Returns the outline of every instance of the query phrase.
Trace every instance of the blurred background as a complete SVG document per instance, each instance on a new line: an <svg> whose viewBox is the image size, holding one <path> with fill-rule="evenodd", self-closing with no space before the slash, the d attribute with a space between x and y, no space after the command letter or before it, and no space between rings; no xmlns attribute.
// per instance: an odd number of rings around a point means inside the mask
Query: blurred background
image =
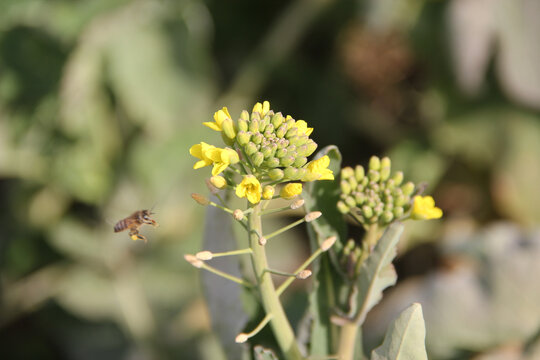
<svg viewBox="0 0 540 360"><path fill-rule="evenodd" d="M540 229L540 41L540 2L533 0L342 0L253 1L181 0L0 0L0 347L3 359L225 359L224 353L212 331L197 271L183 261L183 254L200 250L204 210L190 199L190 192L206 193L204 178L208 171L193 171L188 147L203 140L218 145L220 136L200 124L225 105L236 117L241 109L250 109L256 101L269 100L273 109L306 121L316 130L312 136L320 147L335 143L343 153L344 165L366 164L371 154L391 156L394 169L404 171L408 180L429 182L428 190L446 214L442 221L408 223L396 265L401 280L367 319L366 348L377 345L389 321L412 301L423 302L430 359L540 359ZM132 242L126 233L113 234L112 225L135 210L154 207L160 228L142 230L150 242ZM307 254L307 239L301 236L280 249L296 264ZM289 310L305 302L305 295L289 297Z"/></svg>

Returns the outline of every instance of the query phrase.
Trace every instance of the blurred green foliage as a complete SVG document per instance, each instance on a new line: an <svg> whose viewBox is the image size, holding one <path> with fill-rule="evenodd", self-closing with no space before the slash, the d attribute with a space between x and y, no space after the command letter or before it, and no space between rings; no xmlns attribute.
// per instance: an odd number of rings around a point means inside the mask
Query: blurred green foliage
<svg viewBox="0 0 540 360"><path fill-rule="evenodd" d="M536 226L540 219L540 119L540 48L537 41L539 5L533 0L496 1L454 0L445 2L374 0L268 2L192 0L4 0L0 2L0 246L1 285L0 345L4 359L121 359L218 359L224 356L211 330L195 269L182 261L182 254L199 249L204 213L190 201L189 194L204 189L203 175L191 169L193 162L186 150L206 133L200 122L209 120L215 110L227 105L234 113L258 100L270 100L274 106L309 122L317 144L338 144L345 165L365 164L371 154L391 156L394 166L415 182L426 181L448 218L458 218L480 225L503 218L520 226ZM426 253L417 249L431 249L417 263L436 264L447 256L435 241L440 234L452 232L463 223L448 222L407 229L401 256L406 260ZM517 339L499 335L474 343L429 344L430 322L426 315L429 357L445 359L459 352L463 358L502 347ZM113 234L112 225L135 210L154 206L161 228L143 231L150 243L133 243L125 233ZM537 315L518 340L527 349L534 348L534 329L540 329ZM399 277L429 274L435 266L398 266ZM291 296L287 304L292 309L305 298ZM307 240L293 246L307 249Z"/></svg>

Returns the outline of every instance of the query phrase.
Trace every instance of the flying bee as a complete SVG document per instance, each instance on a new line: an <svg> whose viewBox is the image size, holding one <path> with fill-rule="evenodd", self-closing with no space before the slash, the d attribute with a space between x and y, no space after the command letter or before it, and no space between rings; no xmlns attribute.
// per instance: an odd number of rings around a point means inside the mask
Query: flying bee
<svg viewBox="0 0 540 360"><path fill-rule="evenodd" d="M129 229L129 235L132 240L143 240L146 244L147 240L146 237L139 233L139 229L142 225L147 224L151 225L155 227L160 225L154 220L149 217L153 214L150 210L140 210L135 212L129 216L117 222L114 227L114 232L120 232Z"/></svg>

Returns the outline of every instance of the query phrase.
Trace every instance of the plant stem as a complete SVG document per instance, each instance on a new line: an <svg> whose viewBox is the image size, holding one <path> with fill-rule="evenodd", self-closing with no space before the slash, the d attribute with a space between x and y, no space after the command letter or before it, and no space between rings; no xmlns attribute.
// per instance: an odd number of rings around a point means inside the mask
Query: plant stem
<svg viewBox="0 0 540 360"><path fill-rule="evenodd" d="M341 331L340 336L338 352L338 360L354 360L354 353L356 346L357 336L359 325L353 322L348 322L341 327Z"/></svg>
<svg viewBox="0 0 540 360"><path fill-rule="evenodd" d="M271 274L265 271L268 267L265 247L259 244L259 238L258 234L262 234L261 215L260 203L252 206L253 212L248 216L249 238L250 246L253 251L252 261L255 274L258 281L258 286L266 314L271 314L272 318L270 322L274 335L286 359L291 360L303 359L297 344L293 330L287 318L274 286L272 279Z"/></svg>

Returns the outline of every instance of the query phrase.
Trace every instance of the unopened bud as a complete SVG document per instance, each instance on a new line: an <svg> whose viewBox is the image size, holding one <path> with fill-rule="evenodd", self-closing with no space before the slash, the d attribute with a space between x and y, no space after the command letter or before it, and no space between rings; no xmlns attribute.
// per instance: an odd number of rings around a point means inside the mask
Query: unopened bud
<svg viewBox="0 0 540 360"><path fill-rule="evenodd" d="M245 343L249 338L249 336L248 335L244 333L241 333L236 336L235 341L237 343Z"/></svg>
<svg viewBox="0 0 540 360"><path fill-rule="evenodd" d="M380 172L380 178L383 182L384 181L388 180L390 176L390 172L391 170L389 166L382 166Z"/></svg>
<svg viewBox="0 0 540 360"><path fill-rule="evenodd" d="M201 268L204 264L203 261L200 260L195 256L191 254L186 254L185 256L184 254L184 259L190 263L192 265L197 268Z"/></svg>
<svg viewBox="0 0 540 360"><path fill-rule="evenodd" d="M281 124L277 129L275 132L277 137L282 138L284 137L287 131L287 125L285 124Z"/></svg>
<svg viewBox="0 0 540 360"><path fill-rule="evenodd" d="M369 219L370 218L373 216L373 209L370 207L366 205L362 207L362 212L364 217Z"/></svg>
<svg viewBox="0 0 540 360"><path fill-rule="evenodd" d="M347 195L350 194L351 190L351 187L348 181L342 180L341 180L340 184L341 192Z"/></svg>
<svg viewBox="0 0 540 360"><path fill-rule="evenodd" d="M251 137L249 133L245 131L239 131L237 134L237 135L236 139L239 145L244 146L249 142L250 138Z"/></svg>
<svg viewBox="0 0 540 360"><path fill-rule="evenodd" d="M242 110L240 117L240 119L247 121L250 119L250 116L248 111L244 110Z"/></svg>
<svg viewBox="0 0 540 360"><path fill-rule="evenodd" d="M215 195L219 193L219 189L212 184L211 179L205 179L205 183L211 194Z"/></svg>
<svg viewBox="0 0 540 360"><path fill-rule="evenodd" d="M354 198L357 205L359 206L363 204L365 200L365 194L361 192L356 192L352 195L354 195Z"/></svg>
<svg viewBox="0 0 540 360"><path fill-rule="evenodd" d="M372 169L370 169L368 173L368 175L370 182L378 182L380 179L380 175L379 171Z"/></svg>
<svg viewBox="0 0 540 360"><path fill-rule="evenodd" d="M348 206L352 208L356 206L356 202L354 198L350 196L348 196L345 200L345 202Z"/></svg>
<svg viewBox="0 0 540 360"><path fill-rule="evenodd" d="M254 144L259 145L263 141L264 137L261 133L255 133L251 136L251 140Z"/></svg>
<svg viewBox="0 0 540 360"><path fill-rule="evenodd" d="M296 278L301 280L306 279L312 275L312 271L307 269L305 269L296 274Z"/></svg>
<svg viewBox="0 0 540 360"><path fill-rule="evenodd" d="M265 161L265 166L269 168L275 168L279 166L280 165L280 161L279 159L275 157L271 157Z"/></svg>
<svg viewBox="0 0 540 360"><path fill-rule="evenodd" d="M400 218L404 214L404 210L403 207L394 207L393 212L394 217L396 218Z"/></svg>
<svg viewBox="0 0 540 360"><path fill-rule="evenodd" d="M233 218L238 221L239 221L243 220L244 216L244 212L242 210L238 209L237 209L233 211Z"/></svg>
<svg viewBox="0 0 540 360"><path fill-rule="evenodd" d="M392 176L392 180L394 181L395 186L400 186L403 180L404 176L402 171L398 171Z"/></svg>
<svg viewBox="0 0 540 360"><path fill-rule="evenodd" d="M389 157L383 157L381 160L381 168L387 167L390 168L391 166L391 161Z"/></svg>
<svg viewBox="0 0 540 360"><path fill-rule="evenodd" d="M384 211L381 217L381 220L386 224L390 223L393 219L394 216L392 212L390 211Z"/></svg>
<svg viewBox="0 0 540 360"><path fill-rule="evenodd" d="M293 210L297 209L303 206L305 201L303 200L305 199L296 199L290 206L290 208Z"/></svg>
<svg viewBox="0 0 540 360"><path fill-rule="evenodd" d="M310 156L316 149L318 145L313 141L314 140L309 139L306 145L307 145L307 151L305 155L303 156Z"/></svg>
<svg viewBox="0 0 540 360"><path fill-rule="evenodd" d="M297 135L298 133L298 128L296 127L292 127L286 132L285 137L287 138L291 138Z"/></svg>
<svg viewBox="0 0 540 360"><path fill-rule="evenodd" d="M259 129L259 120L257 119L252 119L249 124L249 131L253 132L254 133L258 133Z"/></svg>
<svg viewBox="0 0 540 360"><path fill-rule="evenodd" d="M213 257L213 253L209 251L200 251L195 255L197 259L205 261L206 260L211 260Z"/></svg>
<svg viewBox="0 0 540 360"><path fill-rule="evenodd" d="M293 167L286 167L284 171L284 176L288 179L296 179L297 177L297 175L298 169L297 169Z"/></svg>
<svg viewBox="0 0 540 360"><path fill-rule="evenodd" d="M272 181L278 181L284 178L284 171L280 169L276 168L271 170L268 173L269 176Z"/></svg>
<svg viewBox="0 0 540 360"><path fill-rule="evenodd" d="M191 196L198 204L205 206L209 204L210 202L207 198L200 194L194 193L192 193Z"/></svg>
<svg viewBox="0 0 540 360"><path fill-rule="evenodd" d="M291 155L286 155L280 159L280 164L285 167L287 167L293 164L295 160L295 157Z"/></svg>
<svg viewBox="0 0 540 360"><path fill-rule="evenodd" d="M401 187L403 194L407 196L411 195L414 191L415 187L414 183L410 182L408 182Z"/></svg>
<svg viewBox="0 0 540 360"><path fill-rule="evenodd" d="M245 151L248 156L250 156L256 152L258 151L257 147L254 143L250 142L248 142L248 143L245 147Z"/></svg>
<svg viewBox="0 0 540 360"><path fill-rule="evenodd" d="M363 166L359 165L358 164L355 168L355 177L358 182L362 181L365 175L365 171Z"/></svg>
<svg viewBox="0 0 540 360"><path fill-rule="evenodd" d="M314 211L309 213L304 217L306 222L310 222L315 220L321 216L322 214L322 212L318 211Z"/></svg>
<svg viewBox="0 0 540 360"><path fill-rule="evenodd" d="M234 124L232 120L233 119L227 118L225 119L224 119L221 125L223 132L229 139L234 139L236 135L235 129L234 128Z"/></svg>
<svg viewBox="0 0 540 360"><path fill-rule="evenodd" d="M252 163L257 167L259 167L261 165L264 160L264 155L260 152L255 152L251 157Z"/></svg>
<svg viewBox="0 0 540 360"><path fill-rule="evenodd" d="M275 113L271 120L272 125L277 129L283 122L284 119L281 113L277 113L276 115Z"/></svg>
<svg viewBox="0 0 540 360"><path fill-rule="evenodd" d="M354 175L354 170L350 167L346 167L342 169L341 170L341 178L346 180Z"/></svg>
<svg viewBox="0 0 540 360"><path fill-rule="evenodd" d="M226 180L224 177L217 175L216 176L212 176L210 179L210 183L215 187L219 189L220 189L224 188L227 184Z"/></svg>
<svg viewBox="0 0 540 360"><path fill-rule="evenodd" d="M273 195L274 195L275 189L274 187L270 185L266 185L263 189L262 195L263 199L267 200L272 199Z"/></svg>
<svg viewBox="0 0 540 360"><path fill-rule="evenodd" d="M306 164L307 162L307 158L303 156L298 156L300 157L296 157L296 158L293 165L296 167L300 167Z"/></svg>
<svg viewBox="0 0 540 360"><path fill-rule="evenodd" d="M330 249L335 243L337 241L337 237L335 236L331 236L323 241L320 247L322 251L326 251Z"/></svg>
<svg viewBox="0 0 540 360"><path fill-rule="evenodd" d="M349 213L350 209L344 202L340 200L337 204L337 209L343 214Z"/></svg>
<svg viewBox="0 0 540 360"><path fill-rule="evenodd" d="M369 170L373 170L377 171L380 169L381 165L380 159L376 156L372 156L369 161Z"/></svg>

